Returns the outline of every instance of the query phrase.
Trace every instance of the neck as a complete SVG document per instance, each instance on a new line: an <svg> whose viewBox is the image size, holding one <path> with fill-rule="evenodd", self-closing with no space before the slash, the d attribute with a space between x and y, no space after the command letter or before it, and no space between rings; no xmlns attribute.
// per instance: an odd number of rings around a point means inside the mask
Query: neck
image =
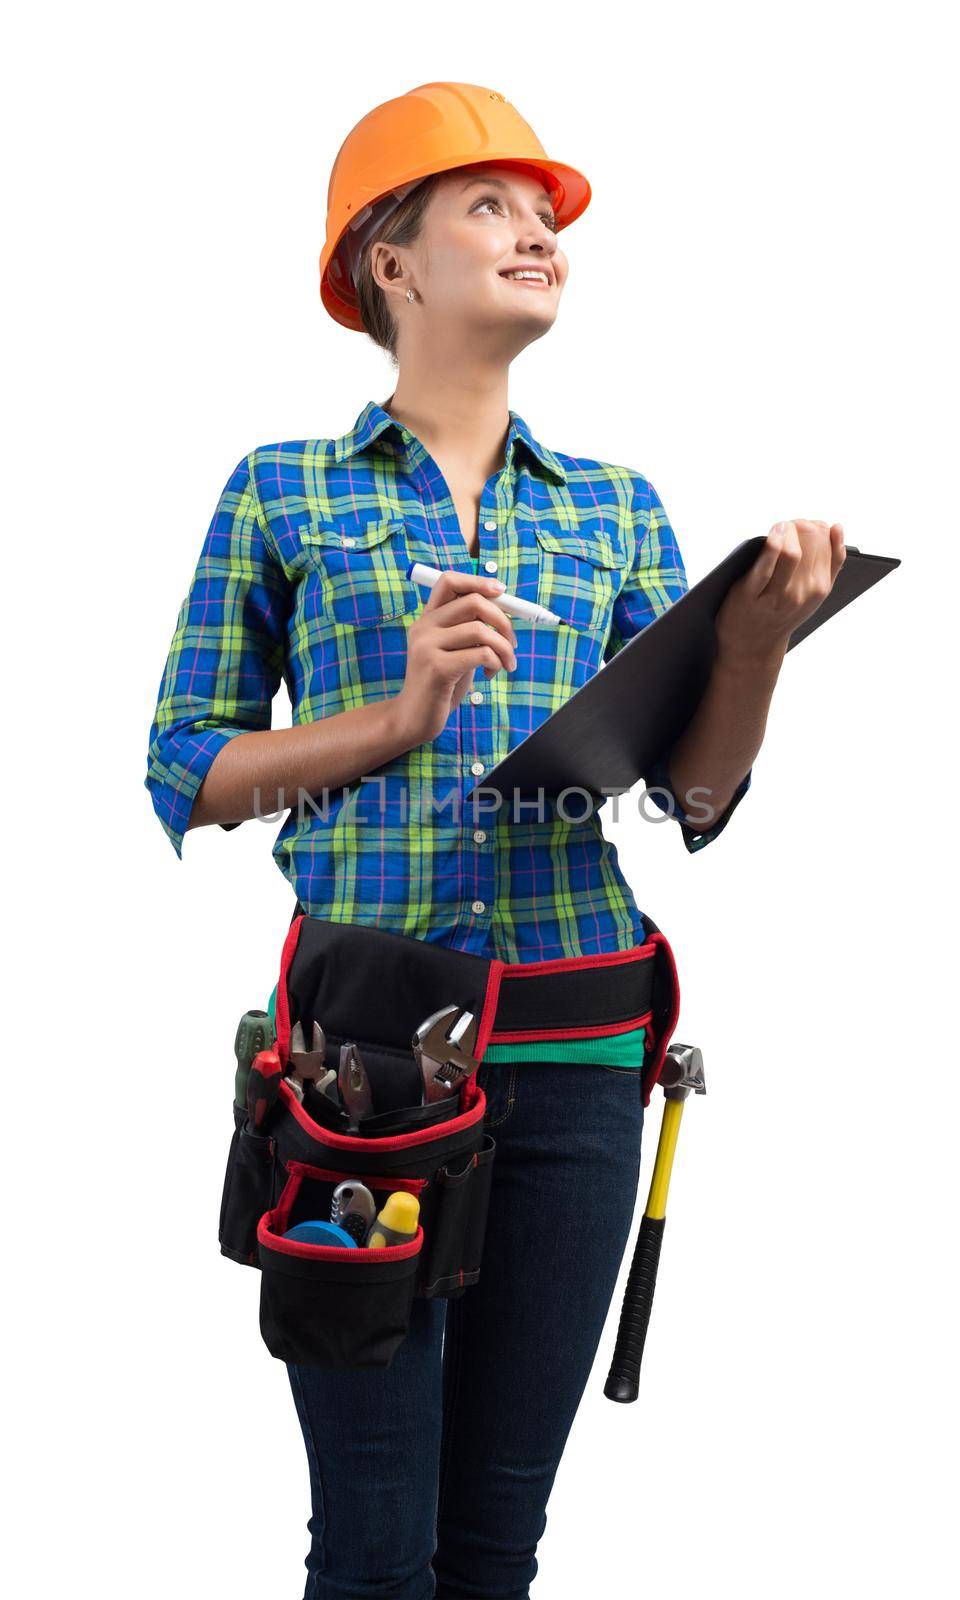
<svg viewBox="0 0 960 1600"><path fill-rule="evenodd" d="M509 424L507 389L508 369L500 364L494 369L459 367L455 370L430 369L415 362L404 362L392 396L383 404L388 413L411 431L438 462L447 462L465 475L484 481L502 465Z"/></svg>

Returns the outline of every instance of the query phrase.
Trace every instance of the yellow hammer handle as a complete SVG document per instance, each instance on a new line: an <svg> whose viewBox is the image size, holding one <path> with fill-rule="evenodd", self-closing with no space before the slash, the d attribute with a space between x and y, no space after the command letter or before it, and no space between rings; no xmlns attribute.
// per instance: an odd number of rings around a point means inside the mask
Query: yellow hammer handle
<svg viewBox="0 0 960 1600"><path fill-rule="evenodd" d="M657 1151L645 1214L650 1219L661 1219L665 1217L667 1196L679 1129L684 1107L684 1098L665 1098Z"/></svg>

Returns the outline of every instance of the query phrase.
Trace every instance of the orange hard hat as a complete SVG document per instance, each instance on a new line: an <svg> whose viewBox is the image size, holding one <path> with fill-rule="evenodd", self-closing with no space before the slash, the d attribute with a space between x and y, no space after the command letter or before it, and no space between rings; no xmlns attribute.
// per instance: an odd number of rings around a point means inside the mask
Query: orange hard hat
<svg viewBox="0 0 960 1600"><path fill-rule="evenodd" d="M403 196L423 178L466 165L495 162L539 176L552 199L558 231L583 214L592 193L586 177L576 169L548 158L532 129L500 92L466 83L437 82L423 85L372 109L348 134L335 159L328 188L326 240L320 258L320 291L324 307L344 327L363 332L353 276L363 246Z"/></svg>

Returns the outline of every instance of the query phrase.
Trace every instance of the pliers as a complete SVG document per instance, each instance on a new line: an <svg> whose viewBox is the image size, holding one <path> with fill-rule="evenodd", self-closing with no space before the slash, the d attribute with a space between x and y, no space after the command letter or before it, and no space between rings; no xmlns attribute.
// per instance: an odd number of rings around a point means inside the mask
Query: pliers
<svg viewBox="0 0 960 1600"><path fill-rule="evenodd" d="M334 1070L325 1068L326 1041L323 1030L318 1022L313 1021L311 1048L307 1050L302 1022L297 1021L291 1030L289 1056L290 1069L295 1085L299 1084L299 1098L303 1098L303 1085L309 1081L319 1093L327 1092L330 1085L336 1085L337 1074Z"/></svg>

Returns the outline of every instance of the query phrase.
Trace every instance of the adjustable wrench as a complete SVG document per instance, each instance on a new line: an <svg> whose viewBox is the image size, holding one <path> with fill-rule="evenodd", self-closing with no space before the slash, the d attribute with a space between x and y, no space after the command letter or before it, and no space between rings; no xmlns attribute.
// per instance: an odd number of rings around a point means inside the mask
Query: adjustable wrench
<svg viewBox="0 0 960 1600"><path fill-rule="evenodd" d="M474 1015L454 1003L441 1008L422 1022L413 1035L412 1046L424 1084L424 1103L434 1102L458 1091L462 1082L476 1070L479 1064L472 1052L476 1043L477 1025Z"/></svg>

